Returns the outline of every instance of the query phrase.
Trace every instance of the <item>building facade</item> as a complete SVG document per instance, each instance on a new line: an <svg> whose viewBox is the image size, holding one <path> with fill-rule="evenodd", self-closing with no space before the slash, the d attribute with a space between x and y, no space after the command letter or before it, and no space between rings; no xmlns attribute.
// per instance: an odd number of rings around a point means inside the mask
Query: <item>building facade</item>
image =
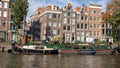
<svg viewBox="0 0 120 68"><path fill-rule="evenodd" d="M103 23L102 16L102 7L101 5L93 4L89 4L88 6L82 5L84 6L74 8L72 7L72 3L70 2L68 2L68 4L62 8L61 8L57 5L48 5L45 7L40 7L32 17L31 15L31 21L29 22L34 23L35 20L39 20L40 24L40 39L43 40L52 39L54 35L55 37L57 34L57 36L62 38L63 40L61 41L75 43L79 41L80 42L85 42L89 41L89 38L98 39L103 40L104 39L104 35L102 33L103 29L102 27Z"/></svg>
<svg viewBox="0 0 120 68"><path fill-rule="evenodd" d="M8 40L8 33L9 29L10 17L10 9L9 4L10 0L0 0L0 41L3 42Z"/></svg>

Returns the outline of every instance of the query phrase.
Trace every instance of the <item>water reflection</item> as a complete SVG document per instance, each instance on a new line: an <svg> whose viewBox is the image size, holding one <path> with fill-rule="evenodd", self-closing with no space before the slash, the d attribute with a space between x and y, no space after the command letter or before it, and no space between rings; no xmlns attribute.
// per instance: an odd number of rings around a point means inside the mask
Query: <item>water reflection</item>
<svg viewBox="0 0 120 68"><path fill-rule="evenodd" d="M5 53L0 53L0 66L1 66L0 68L118 68L120 66L119 62L120 64L120 56L116 55L115 56L111 55L96 55L98 56L94 55L93 56L91 55L23 55L17 54L17 55Z"/></svg>

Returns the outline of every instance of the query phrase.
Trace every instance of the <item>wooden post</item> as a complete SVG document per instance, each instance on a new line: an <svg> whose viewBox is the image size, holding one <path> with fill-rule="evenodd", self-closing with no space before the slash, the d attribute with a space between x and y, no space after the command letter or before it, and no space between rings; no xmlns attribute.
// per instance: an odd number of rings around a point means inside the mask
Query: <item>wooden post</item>
<svg viewBox="0 0 120 68"><path fill-rule="evenodd" d="M5 48L5 47L3 45L2 50L3 53Z"/></svg>

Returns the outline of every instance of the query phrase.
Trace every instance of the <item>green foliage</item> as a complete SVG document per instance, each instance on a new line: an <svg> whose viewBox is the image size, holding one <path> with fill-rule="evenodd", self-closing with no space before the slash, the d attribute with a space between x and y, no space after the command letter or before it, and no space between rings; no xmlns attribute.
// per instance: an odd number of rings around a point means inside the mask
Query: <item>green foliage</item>
<svg viewBox="0 0 120 68"><path fill-rule="evenodd" d="M26 14L27 16L28 6L28 0L14 0L11 4L11 10L12 14L11 12L11 17L15 25L17 37L18 40L18 25L19 27L21 22L25 22Z"/></svg>
<svg viewBox="0 0 120 68"><path fill-rule="evenodd" d="M117 40L117 33L116 29L117 31L117 26L120 25L120 1L118 0L110 0L112 1L108 3L106 13L104 17L104 21L111 24L112 28L112 32L113 40L115 43Z"/></svg>
<svg viewBox="0 0 120 68"><path fill-rule="evenodd" d="M11 14L15 25L19 25L20 23L21 22L25 19L24 18L27 14L28 8L27 10L28 6L28 1L26 0L15 0L12 4L11 6L12 10L12 14Z"/></svg>
<svg viewBox="0 0 120 68"><path fill-rule="evenodd" d="M101 42L101 40L100 39L96 39L95 42L95 44L100 44Z"/></svg>

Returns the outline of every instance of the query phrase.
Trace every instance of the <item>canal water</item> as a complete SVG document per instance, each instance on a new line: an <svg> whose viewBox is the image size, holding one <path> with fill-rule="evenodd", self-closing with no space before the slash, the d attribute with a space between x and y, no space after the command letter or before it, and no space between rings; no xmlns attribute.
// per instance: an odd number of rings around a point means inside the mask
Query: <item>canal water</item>
<svg viewBox="0 0 120 68"><path fill-rule="evenodd" d="M59 55L28 55L18 54L4 53L0 53L0 68L120 68L120 55L61 55L63 54Z"/></svg>

